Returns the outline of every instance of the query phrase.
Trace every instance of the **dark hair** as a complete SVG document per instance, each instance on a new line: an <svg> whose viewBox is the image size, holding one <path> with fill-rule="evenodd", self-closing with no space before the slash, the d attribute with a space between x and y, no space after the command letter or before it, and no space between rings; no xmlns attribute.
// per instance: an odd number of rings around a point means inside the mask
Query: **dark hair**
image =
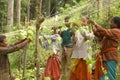
<svg viewBox="0 0 120 80"><path fill-rule="evenodd" d="M64 20L67 20L71 18L70 16L66 16Z"/></svg>
<svg viewBox="0 0 120 80"><path fill-rule="evenodd" d="M116 17L118 16L114 17L113 16L112 21L118 26L116 27L120 28L120 17Z"/></svg>
<svg viewBox="0 0 120 80"><path fill-rule="evenodd" d="M5 35L1 35L0 33L0 42L4 42L2 41L7 37Z"/></svg>

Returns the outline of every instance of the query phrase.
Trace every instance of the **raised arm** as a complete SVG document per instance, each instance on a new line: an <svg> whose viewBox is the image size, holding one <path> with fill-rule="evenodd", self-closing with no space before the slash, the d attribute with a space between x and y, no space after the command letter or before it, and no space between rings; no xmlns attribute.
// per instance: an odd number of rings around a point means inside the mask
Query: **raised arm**
<svg viewBox="0 0 120 80"><path fill-rule="evenodd" d="M0 55L5 55L12 52L17 51L22 48L28 43L30 42L30 39L26 39L22 40L20 43L20 41L14 45L5 47L0 47Z"/></svg>
<svg viewBox="0 0 120 80"><path fill-rule="evenodd" d="M112 34L109 34L112 32L108 29L106 29L102 27L94 21L90 19L89 18L89 22L94 26L96 27L92 29L94 30L93 31L95 35L95 36L99 37L103 37L104 36L109 37L110 36L111 38Z"/></svg>
<svg viewBox="0 0 120 80"><path fill-rule="evenodd" d="M84 36L86 40L90 40L94 38L94 34L92 33L90 33L86 31L84 31L83 36Z"/></svg>
<svg viewBox="0 0 120 80"><path fill-rule="evenodd" d="M74 22L72 24L73 28L75 26L79 28L80 26L80 25Z"/></svg>
<svg viewBox="0 0 120 80"><path fill-rule="evenodd" d="M99 37L103 37L104 36L110 39L113 39L117 37L116 35L120 33L119 32L118 29L106 29L102 27L96 23L94 22L93 24L96 28L96 30L93 30L94 34L98 36Z"/></svg>

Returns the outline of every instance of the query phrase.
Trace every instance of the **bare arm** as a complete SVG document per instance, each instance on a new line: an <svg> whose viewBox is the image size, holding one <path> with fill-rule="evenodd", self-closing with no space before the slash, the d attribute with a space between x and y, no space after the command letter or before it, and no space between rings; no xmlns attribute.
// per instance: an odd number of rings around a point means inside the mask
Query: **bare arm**
<svg viewBox="0 0 120 80"><path fill-rule="evenodd" d="M107 31L108 30L102 27L94 21L90 19L89 18L89 23L90 23L95 27L93 28L92 28L95 35L95 36L100 37L106 36Z"/></svg>
<svg viewBox="0 0 120 80"><path fill-rule="evenodd" d="M94 38L94 37L93 33L90 33L86 31L83 33L83 37L84 35L85 39L90 40Z"/></svg>
<svg viewBox="0 0 120 80"><path fill-rule="evenodd" d="M77 26L79 29L80 25L74 22L73 21L72 26Z"/></svg>
<svg viewBox="0 0 120 80"><path fill-rule="evenodd" d="M15 51L17 51L22 48L28 43L31 41L28 39L24 39L23 41L12 46L2 47L0 47L0 54L5 55L11 53Z"/></svg>
<svg viewBox="0 0 120 80"><path fill-rule="evenodd" d="M104 36L110 39L111 39L115 38L118 33L119 35L119 31L116 29L106 29L102 27L95 22L91 20L92 24L95 26L96 30L94 29L93 31L96 36L100 37L104 37Z"/></svg>

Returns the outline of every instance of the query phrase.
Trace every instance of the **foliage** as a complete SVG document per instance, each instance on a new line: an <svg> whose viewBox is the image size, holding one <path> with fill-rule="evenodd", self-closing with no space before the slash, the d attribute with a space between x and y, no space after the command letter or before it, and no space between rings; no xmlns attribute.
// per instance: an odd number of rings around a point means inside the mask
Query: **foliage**
<svg viewBox="0 0 120 80"><path fill-rule="evenodd" d="M7 22L7 0L0 0L0 32L3 32L3 29Z"/></svg>
<svg viewBox="0 0 120 80"><path fill-rule="evenodd" d="M56 0L58 1L57 3L56 12L61 13L49 18L46 18L46 19L41 26L40 31L41 32L47 34L51 34L52 32L51 27L56 26L62 26L62 30L66 29L65 28L64 22L64 18L69 15L71 16L70 22L75 22L79 24L81 24L80 18L82 15L82 13L86 13L88 11L89 13L95 12L93 11L97 8L92 6L94 5L91 3L90 2L88 6L85 2L87 0L67 0L71 2L69 2L64 5L63 0ZM14 31L18 30L21 32L16 33L15 36L9 35L7 39L9 44L10 43L15 42L24 38L29 38L33 41L29 44L27 51L27 62L26 69L27 67L26 76L26 80L35 80L35 69L36 71L35 64L35 57L34 59L35 53L35 25L36 21L34 20L36 15L36 4L35 0L31 0L31 14L30 12L31 18L30 16L31 21L28 24L30 25L27 27L22 24L18 29L18 26L13 26L12 29ZM22 78L23 61L21 61L21 69L19 72L17 68L18 66L18 55L20 55L23 60L23 50L21 50L19 51L9 55L11 66L11 70L15 77L19 80ZM91 14L90 14L90 18L91 18L101 25L107 28L109 28L108 19L106 19L105 10L102 10L101 13L102 13L102 17L100 21L97 16L98 12ZM46 61L48 58L53 52L54 51L46 51L43 47L39 46L40 52L40 57L39 59L41 63L40 64L41 68L44 68L46 64ZM2 14L6 16L5 17L3 21L5 26L6 20L7 10L7 6L5 6L7 3L7 0L2 1L4 0L0 1L0 21L0 26L3 24L1 24L3 16L1 17ZM93 59L91 60L88 59L87 62L89 64L94 64L95 56L99 51L99 45L95 45L99 42L98 41L97 39L94 39L93 43ZM21 15L22 20L21 20L24 24L24 19L27 15L27 0L22 0L22 4ZM120 3L118 3L114 6L111 6L111 10L110 17L116 16L120 16L119 12L120 8ZM49 5L44 5L43 4L44 8L42 13L46 16L47 10L47 6ZM41 69L41 74L43 74L44 69ZM43 1L44 4L47 4L45 0L45 2ZM2 8L4 5L5 7L5 9ZM42 38L40 35L39 38ZM48 78L47 80L49 80Z"/></svg>
<svg viewBox="0 0 120 80"><path fill-rule="evenodd" d="M35 78L35 57L34 59L35 53L34 55L35 51L35 46L34 48L35 44L35 26L31 25L32 26L28 26L28 28L25 28L25 26L20 26L23 28L21 28L22 30L14 36L8 36L7 39L9 44L12 42L17 42L19 40L26 38L26 37L31 39L32 41L29 45L27 51L27 59L26 63L27 61L26 68L27 68L26 75L26 80L32 79L33 80L32 78ZM23 50L19 50L21 51L14 52L12 55L11 53L9 57L10 59L12 72L16 77L16 78L20 79L22 78L22 74L23 62ZM44 67L45 67L46 61L49 56L50 55L54 52L50 51L47 51L41 47L39 48L40 50L40 57L39 59L41 63L40 64L41 68ZM20 66L21 64L21 69L20 73L19 71L16 71L18 66L18 57L21 56L21 60L22 60L20 63L21 63ZM43 74L43 71L40 73ZM14 29L17 27L13 27Z"/></svg>

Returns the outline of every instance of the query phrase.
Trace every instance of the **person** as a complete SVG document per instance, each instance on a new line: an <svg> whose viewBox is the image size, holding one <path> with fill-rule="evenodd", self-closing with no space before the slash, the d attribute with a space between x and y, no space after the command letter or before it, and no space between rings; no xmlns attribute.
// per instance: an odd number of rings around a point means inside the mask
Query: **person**
<svg viewBox="0 0 120 80"><path fill-rule="evenodd" d="M70 17L69 16L65 17L64 21L65 19L65 25L67 28L67 29L62 31L60 34L60 35L62 39L62 45L61 43L62 47L62 52L61 65L61 71L62 69L61 74L61 80L69 80L70 73L70 69L71 61L70 62L71 58L72 51L73 49L72 38L74 35L74 31L72 29L70 24L71 24L69 21Z"/></svg>
<svg viewBox="0 0 120 80"><path fill-rule="evenodd" d="M95 69L94 76L94 80L105 80L105 76L106 76L110 79L108 80L116 80L116 67L118 60L118 46L120 39L120 17L116 16L117 17L113 17L110 22L110 29L105 29L107 28L102 27L92 20L90 19L89 18L89 22L96 27L94 28L93 29L94 35L100 39L100 49L101 51L98 55L97 53L96 60Z"/></svg>
<svg viewBox="0 0 120 80"><path fill-rule="evenodd" d="M70 80L91 80L91 76L90 72L88 68L88 65L86 60L88 59L92 59L92 53L90 49L91 49L91 45L93 44L91 44L94 37L94 36L90 29L89 30L89 26L86 25L88 25L88 21L86 17L87 16L83 16L81 19L82 22L81 27L77 28L74 39L75 40L75 44L73 48L73 52L71 57L72 59L72 68L71 73Z"/></svg>
<svg viewBox="0 0 120 80"><path fill-rule="evenodd" d="M29 40L31 39L27 39L27 38L20 41L19 41L13 45L9 46L8 45L6 41L6 36L1 34L0 35L0 80L11 80L10 66L9 59L8 58L8 54L13 53L11 52L17 51L22 48L31 41Z"/></svg>
<svg viewBox="0 0 120 80"><path fill-rule="evenodd" d="M47 60L46 66L44 72L42 79L42 80L46 80L48 78L52 80L59 80L60 78L60 40L57 39L61 39L59 33L58 35L58 31L56 30L61 29L61 26L58 27L52 27L53 33L52 35L44 35L43 33L43 37L47 40L50 39L51 41L51 43L49 45L49 49L52 50L53 50L53 54L51 54Z"/></svg>
<svg viewBox="0 0 120 80"><path fill-rule="evenodd" d="M56 51L59 52L60 52L60 49L61 45L60 47L61 39L61 38L58 32L59 29L60 31L62 27L61 26L55 27L55 26L50 29L53 30L52 33L52 35L47 35L43 33L40 33L41 37L42 35L43 37L45 40L46 41L41 41L43 40L39 39L40 43L40 45L46 49L47 50L52 50L53 46L55 46ZM52 43L49 43L49 39L50 41Z"/></svg>
<svg viewBox="0 0 120 80"><path fill-rule="evenodd" d="M54 46L53 49L53 54L49 56L49 58L47 60L46 66L44 72L42 79L42 80L46 80L48 78L51 80L60 80L60 63L59 56L60 56L58 52L56 50Z"/></svg>
<svg viewBox="0 0 120 80"><path fill-rule="evenodd" d="M62 80L69 80L70 76L71 66L70 68L71 64L71 56L73 48L73 44L74 40L75 31L74 27L79 27L79 25L78 24L74 22L70 22L70 18L72 18L70 16L66 16L64 19L65 25L67 28L67 29L61 32L60 33L60 34L62 38L62 50L63 48L62 53L61 66L62 66L61 79Z"/></svg>

